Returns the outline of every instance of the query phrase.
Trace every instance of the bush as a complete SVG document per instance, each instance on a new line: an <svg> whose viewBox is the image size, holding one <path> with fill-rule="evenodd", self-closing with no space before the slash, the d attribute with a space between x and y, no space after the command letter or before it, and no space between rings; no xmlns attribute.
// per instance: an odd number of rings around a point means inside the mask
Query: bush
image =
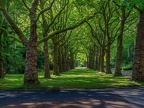
<svg viewBox="0 0 144 108"><path fill-rule="evenodd" d="M21 47L13 48L15 47L10 47L9 51L7 53L4 49L3 55L4 61L4 68L5 72L10 73L24 73L25 61L25 57L24 59L23 55L25 52L25 48Z"/></svg>

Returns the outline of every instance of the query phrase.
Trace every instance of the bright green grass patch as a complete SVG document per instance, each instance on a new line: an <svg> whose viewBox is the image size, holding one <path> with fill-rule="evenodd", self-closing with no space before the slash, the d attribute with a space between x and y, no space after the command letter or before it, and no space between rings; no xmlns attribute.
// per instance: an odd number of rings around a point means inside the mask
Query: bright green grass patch
<svg viewBox="0 0 144 108"><path fill-rule="evenodd" d="M65 72L58 76L52 75L51 74L51 79L49 79L43 78L44 74L43 72L39 72L39 81L42 83L38 85L29 86L31 85L27 86L23 85L23 75L21 74L9 74L5 76L5 78L0 79L0 88L17 89L37 89L35 88L42 89L53 88L57 89L64 88L68 89L79 88L91 88L89 89L98 88L105 88L118 87L122 87L139 86L143 86L144 84L144 83L137 83L133 81L132 82L129 78L123 77L114 77L113 75L109 75L102 72L98 72L93 70L87 69L74 69L67 72Z"/></svg>

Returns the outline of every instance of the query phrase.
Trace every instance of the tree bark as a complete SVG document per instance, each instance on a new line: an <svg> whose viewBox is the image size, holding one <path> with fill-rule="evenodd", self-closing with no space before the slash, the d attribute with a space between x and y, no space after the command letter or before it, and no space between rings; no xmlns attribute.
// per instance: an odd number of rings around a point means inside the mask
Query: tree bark
<svg viewBox="0 0 144 108"><path fill-rule="evenodd" d="M97 46L96 59L96 68L97 66L96 70L99 71L100 71L100 48Z"/></svg>
<svg viewBox="0 0 144 108"><path fill-rule="evenodd" d="M121 69L122 53L122 35L119 35L118 39L117 40L117 48L116 59L116 63L115 74L113 75L118 76L122 76Z"/></svg>
<svg viewBox="0 0 144 108"><path fill-rule="evenodd" d="M89 67L90 69L94 69L95 67L94 63L95 65L95 60L94 53L91 52L89 56Z"/></svg>
<svg viewBox="0 0 144 108"><path fill-rule="evenodd" d="M3 59L2 54L3 50L2 43L2 31L0 31L0 78L3 78L4 77L3 72Z"/></svg>
<svg viewBox="0 0 144 108"><path fill-rule="evenodd" d="M75 64L74 55L72 53L70 56L69 63L70 69L74 69L75 68Z"/></svg>
<svg viewBox="0 0 144 108"><path fill-rule="evenodd" d="M69 70L69 63L68 58L68 54L66 46L63 46L62 57L62 61L63 71L65 72Z"/></svg>
<svg viewBox="0 0 144 108"><path fill-rule="evenodd" d="M24 76L24 84L36 84L41 83L38 80L38 73L36 68L37 64L37 31L36 33L37 29L37 25L35 20L36 16L36 12L38 4L38 0L34 0L33 4L32 2L32 7L29 14L30 20L30 38L28 42L27 41L26 54L26 66Z"/></svg>
<svg viewBox="0 0 144 108"><path fill-rule="evenodd" d="M89 63L89 56L87 54L87 68L90 68Z"/></svg>
<svg viewBox="0 0 144 108"><path fill-rule="evenodd" d="M95 59L96 57L95 62L95 70L99 71L99 58L97 53L96 55Z"/></svg>
<svg viewBox="0 0 144 108"><path fill-rule="evenodd" d="M106 51L106 74L111 74L110 59L110 43L108 42L107 48ZM111 40L107 40L109 41Z"/></svg>
<svg viewBox="0 0 144 108"><path fill-rule="evenodd" d="M27 46L26 57L26 67L24 75L24 84L34 84L39 83L38 78L38 74L36 69L37 63L37 52L36 48L37 50L36 46L37 42L36 44L36 39L34 35L32 39L29 40L31 41L29 41Z"/></svg>
<svg viewBox="0 0 144 108"><path fill-rule="evenodd" d="M61 47L59 47L58 50L58 59L59 71L61 74L63 72L62 65L62 54Z"/></svg>
<svg viewBox="0 0 144 108"><path fill-rule="evenodd" d="M48 41L45 41L44 44L44 78L50 78L50 73L49 60L49 52L48 48L49 50L48 45Z"/></svg>
<svg viewBox="0 0 144 108"><path fill-rule="evenodd" d="M144 9L140 11L138 24L137 25L137 31L136 40L134 54L133 69L132 75L132 79L135 81L144 81Z"/></svg>
<svg viewBox="0 0 144 108"><path fill-rule="evenodd" d="M104 48L101 48L100 59L100 71L103 72L104 72L104 57L105 53Z"/></svg>
<svg viewBox="0 0 144 108"><path fill-rule="evenodd" d="M53 74L55 75L59 75L60 74L59 71L58 58L58 48L57 44L54 44L54 51L53 55L54 53L53 58L53 64L54 62L53 71L54 71Z"/></svg>

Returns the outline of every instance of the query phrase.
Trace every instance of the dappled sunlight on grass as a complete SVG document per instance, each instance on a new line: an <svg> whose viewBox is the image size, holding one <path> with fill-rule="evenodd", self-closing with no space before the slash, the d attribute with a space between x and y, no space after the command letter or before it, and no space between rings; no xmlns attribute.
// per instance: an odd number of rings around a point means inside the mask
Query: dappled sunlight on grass
<svg viewBox="0 0 144 108"><path fill-rule="evenodd" d="M4 78L0 79L0 88L16 88L22 85L23 81L23 75L21 74L7 74Z"/></svg>
<svg viewBox="0 0 144 108"><path fill-rule="evenodd" d="M144 85L144 83L137 83L133 81L132 81L128 78L122 76L120 77L113 77L115 76L108 74L103 73L105 72L98 72L93 70L87 69L74 69L67 72L65 72L58 76L52 74L50 79L44 78L44 72L39 72L39 79L41 83L40 85L31 85L27 86L23 85L23 75L21 74L10 74L8 75L4 78L0 79L0 88L34 88L32 89L41 88L77 88L103 88L118 87L135 86L137 86Z"/></svg>

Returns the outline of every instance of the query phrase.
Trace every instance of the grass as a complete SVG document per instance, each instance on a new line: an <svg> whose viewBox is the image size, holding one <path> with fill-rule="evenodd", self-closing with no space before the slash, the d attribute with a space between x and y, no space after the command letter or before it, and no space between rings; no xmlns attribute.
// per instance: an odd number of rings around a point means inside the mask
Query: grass
<svg viewBox="0 0 144 108"><path fill-rule="evenodd" d="M128 78L124 77L114 77L113 75L109 75L102 72L98 72L93 70L87 69L76 69L65 72L58 76L52 75L51 74L51 79L47 79L43 78L43 72L39 72L39 79L41 83L42 84L36 85L28 85L30 86L23 85L23 75L21 74L9 74L5 76L5 78L0 79L0 89L58 89L63 88L67 89L80 88L90 89L99 88L105 88L122 87L140 86L142 86L144 85L144 81L143 83L139 83L132 81Z"/></svg>

